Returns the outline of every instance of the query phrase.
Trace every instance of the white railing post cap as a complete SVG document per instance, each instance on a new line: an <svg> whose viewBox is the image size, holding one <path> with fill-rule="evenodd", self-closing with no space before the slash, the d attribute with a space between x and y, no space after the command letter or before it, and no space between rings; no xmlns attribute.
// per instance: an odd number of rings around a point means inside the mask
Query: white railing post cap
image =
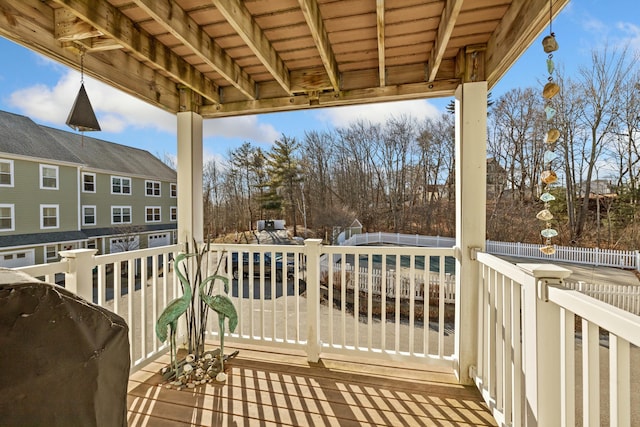
<svg viewBox="0 0 640 427"><path fill-rule="evenodd" d="M568 277L572 274L571 270L552 264L528 263L519 263L515 264L524 271L531 275L537 279L558 279L562 280Z"/></svg>
<svg viewBox="0 0 640 427"><path fill-rule="evenodd" d="M64 258L74 259L75 258L79 258L85 256L92 256L96 254L98 252L97 249L73 249L71 250L67 250L59 251L59 255Z"/></svg>

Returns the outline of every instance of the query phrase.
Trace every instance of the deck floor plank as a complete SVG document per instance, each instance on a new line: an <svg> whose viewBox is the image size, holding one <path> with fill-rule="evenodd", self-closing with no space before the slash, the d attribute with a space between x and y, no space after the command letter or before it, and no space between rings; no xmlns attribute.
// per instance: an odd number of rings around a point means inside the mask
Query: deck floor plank
<svg viewBox="0 0 640 427"><path fill-rule="evenodd" d="M201 385L193 389L178 390L166 387L159 372L169 361L169 356L164 356L130 376L128 388L129 426L224 426L228 425L293 426L392 426L453 425L494 426L495 422L475 387L458 385L453 374L444 368L419 369L411 366L395 366L388 364L366 364L338 358L323 359L318 363L309 363L302 353L288 352L277 353L271 350L240 346L228 350L240 349L238 356L227 363L228 382Z"/></svg>

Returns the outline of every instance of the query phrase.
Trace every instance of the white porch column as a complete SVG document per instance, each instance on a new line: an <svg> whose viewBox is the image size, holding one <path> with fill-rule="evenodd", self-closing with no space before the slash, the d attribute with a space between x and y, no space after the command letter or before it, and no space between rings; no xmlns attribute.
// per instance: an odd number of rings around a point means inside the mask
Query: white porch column
<svg viewBox="0 0 640 427"><path fill-rule="evenodd" d="M469 374L469 368L477 364L477 335L479 284L479 274L477 262L472 259L472 249L477 248L484 251L486 236L486 161L487 117L487 82L464 83L457 88L455 95L455 147L456 227L456 246L457 252L456 273L456 299L455 316L456 324L454 362L458 378L462 384L474 384Z"/></svg>
<svg viewBox="0 0 640 427"><path fill-rule="evenodd" d="M178 207L177 211L178 217L178 244L187 243L191 249L194 239L198 242L203 242L203 129L202 116L192 111L177 113L177 136L178 140L177 153L177 197Z"/></svg>

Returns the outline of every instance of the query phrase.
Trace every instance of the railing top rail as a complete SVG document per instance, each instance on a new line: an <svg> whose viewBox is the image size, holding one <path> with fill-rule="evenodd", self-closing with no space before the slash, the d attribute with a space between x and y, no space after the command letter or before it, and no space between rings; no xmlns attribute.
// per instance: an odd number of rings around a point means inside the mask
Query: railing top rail
<svg viewBox="0 0 640 427"><path fill-rule="evenodd" d="M182 250L182 244L170 245L136 250L100 255L95 256L95 265L100 265L121 262L133 259L159 255L169 252Z"/></svg>
<svg viewBox="0 0 640 427"><path fill-rule="evenodd" d="M66 272L68 268L68 261L64 260L62 261L54 262L46 264L42 264L20 267L14 269L20 271L35 277Z"/></svg>
<svg viewBox="0 0 640 427"><path fill-rule="evenodd" d="M606 303L574 290L568 289L560 285L550 285L548 288L548 295L549 301L593 323L615 335L624 339L637 346L640 346L640 317L629 312L618 308Z"/></svg>
<svg viewBox="0 0 640 427"><path fill-rule="evenodd" d="M504 276L512 280L521 284L525 284L529 281L534 280L532 276L528 274L521 268L507 261L493 255L483 252L477 252L477 259L480 263L500 272Z"/></svg>

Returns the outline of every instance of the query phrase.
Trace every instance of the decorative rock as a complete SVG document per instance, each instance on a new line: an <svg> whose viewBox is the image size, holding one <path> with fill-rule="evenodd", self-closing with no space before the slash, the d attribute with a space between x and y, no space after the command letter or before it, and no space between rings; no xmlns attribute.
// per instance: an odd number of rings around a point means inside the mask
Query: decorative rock
<svg viewBox="0 0 640 427"><path fill-rule="evenodd" d="M542 209L536 216L536 218L543 221L549 221L554 218L551 212L547 209Z"/></svg>
<svg viewBox="0 0 640 427"><path fill-rule="evenodd" d="M192 354L188 354L185 358L186 363L193 363L191 362L195 361L195 356Z"/></svg>
<svg viewBox="0 0 640 427"><path fill-rule="evenodd" d="M545 109L546 117L547 121L551 120L556 114L556 110L553 108L549 106L546 106Z"/></svg>
<svg viewBox="0 0 640 427"><path fill-rule="evenodd" d="M546 139L545 143L553 143L557 141L560 136L560 133L558 129L552 128L554 129L550 129L547 133Z"/></svg>
<svg viewBox="0 0 640 427"><path fill-rule="evenodd" d="M225 382L226 380L226 374L223 372L221 372L217 374L216 379L219 382Z"/></svg>
<svg viewBox="0 0 640 427"><path fill-rule="evenodd" d="M542 41L543 48L545 53L550 53L555 51L558 50L559 46L556 40L554 35L549 35L545 37L544 37Z"/></svg>
<svg viewBox="0 0 640 427"><path fill-rule="evenodd" d="M544 163L547 164L551 162L557 158L557 154L554 151L548 150L546 151L545 151L543 159Z"/></svg>
<svg viewBox="0 0 640 427"><path fill-rule="evenodd" d="M553 82L549 82L544 86L543 91L543 97L547 99L551 99L552 98L560 91L560 87L555 83Z"/></svg>
<svg viewBox="0 0 640 427"><path fill-rule="evenodd" d="M555 172L551 170L546 170L542 172L541 177L542 182L546 184L551 184L557 181L557 176Z"/></svg>
<svg viewBox="0 0 640 427"><path fill-rule="evenodd" d="M546 245L539 248L540 252L541 252L546 255L552 255L556 253L556 249L555 248L553 245Z"/></svg>
<svg viewBox="0 0 640 427"><path fill-rule="evenodd" d="M553 201L556 199L553 195L547 192L545 192L540 196L540 200L546 203Z"/></svg>
<svg viewBox="0 0 640 427"><path fill-rule="evenodd" d="M188 363L183 366L183 371L186 373L191 373L189 372L193 371L193 366Z"/></svg>
<svg viewBox="0 0 640 427"><path fill-rule="evenodd" d="M552 74L555 68L555 66L553 61L550 57L548 60L547 58L547 69L549 74Z"/></svg>
<svg viewBox="0 0 640 427"><path fill-rule="evenodd" d="M191 382L190 381L187 385L188 388L191 389L195 388L196 384L195 384Z"/></svg>

